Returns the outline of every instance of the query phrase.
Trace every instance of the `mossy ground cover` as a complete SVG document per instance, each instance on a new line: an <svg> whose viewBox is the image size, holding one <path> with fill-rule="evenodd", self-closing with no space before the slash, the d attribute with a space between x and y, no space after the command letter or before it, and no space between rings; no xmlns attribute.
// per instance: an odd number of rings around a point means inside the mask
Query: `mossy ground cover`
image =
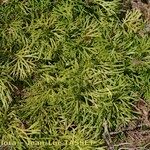
<svg viewBox="0 0 150 150"><path fill-rule="evenodd" d="M150 42L149 33L144 31L145 23L140 12L136 10L127 11L122 18L121 0L93 0L89 1L77 0L29 0L27 1L11 0L0 5L0 141L2 146L5 143L14 149L45 149L84 150L107 149L103 136L106 131L106 121L109 131L116 131L120 126L123 127L128 125L130 121L138 117L135 105L141 98L148 102L150 98ZM46 142L40 144L37 142ZM139 34L143 31L144 34Z"/></svg>

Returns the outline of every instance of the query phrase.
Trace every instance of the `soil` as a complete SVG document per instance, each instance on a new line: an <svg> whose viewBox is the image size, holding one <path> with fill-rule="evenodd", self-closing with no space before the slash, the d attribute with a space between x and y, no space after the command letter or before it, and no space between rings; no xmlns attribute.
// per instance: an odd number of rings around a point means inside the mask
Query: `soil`
<svg viewBox="0 0 150 150"><path fill-rule="evenodd" d="M133 120L129 123L128 127L123 127L119 129L115 132L110 132L110 137L114 146L114 149L112 150L150 150L150 103L147 103L145 100L141 99L136 103L138 104L135 104L135 108L134 108L138 115L137 119ZM108 150L110 150L109 145L108 146Z"/></svg>

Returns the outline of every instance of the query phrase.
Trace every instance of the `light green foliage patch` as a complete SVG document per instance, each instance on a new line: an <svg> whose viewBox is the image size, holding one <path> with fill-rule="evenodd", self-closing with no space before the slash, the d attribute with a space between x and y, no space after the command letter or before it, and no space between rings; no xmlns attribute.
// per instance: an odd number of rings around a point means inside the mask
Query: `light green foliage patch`
<svg viewBox="0 0 150 150"><path fill-rule="evenodd" d="M107 120L110 129L114 130L121 125L126 126L131 119L136 117L132 106L141 98L149 100L150 96L149 82L150 64L150 39L147 32L141 37L139 33L143 28L144 22L142 21L140 12L136 11L127 12L125 18L119 18L120 14L120 0L107 1L103 0L84 1L80 0L40 0L27 0L29 1L10 0L9 2L0 6L0 138L0 142L5 142L16 143L16 147L13 146L14 149L60 149L69 150L78 149L82 150L102 148L103 142L102 137L104 120ZM50 146L42 145L38 146L30 144L33 141L42 141L61 142ZM77 144L63 144L67 141L73 141ZM79 144L86 142L89 144Z"/></svg>

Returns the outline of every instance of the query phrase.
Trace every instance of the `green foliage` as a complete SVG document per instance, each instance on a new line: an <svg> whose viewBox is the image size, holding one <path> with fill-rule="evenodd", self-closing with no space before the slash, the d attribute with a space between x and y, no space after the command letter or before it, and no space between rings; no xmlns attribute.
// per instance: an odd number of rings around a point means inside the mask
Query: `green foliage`
<svg viewBox="0 0 150 150"><path fill-rule="evenodd" d="M0 131L1 143L5 142L15 143L13 147L15 149L77 149L88 149L99 148L103 149L103 143L102 136L104 119L108 122L110 129L115 130L119 125L126 126L131 119L136 117L133 108L134 103L141 97L147 100L150 98L149 79L150 65L150 40L147 32L141 37L139 32L143 30L144 23L141 18L141 14L137 11L133 11L127 12L125 18L119 18L120 0L104 1L106 0L93 0L89 1L75 0L51 0L33 0L25 1L13 0L0 6L0 105ZM59 142L62 144L46 145L42 145L38 146L30 144L33 141L43 141ZM64 145L65 141L72 141L77 144L70 144ZM79 144L86 142L89 144Z"/></svg>

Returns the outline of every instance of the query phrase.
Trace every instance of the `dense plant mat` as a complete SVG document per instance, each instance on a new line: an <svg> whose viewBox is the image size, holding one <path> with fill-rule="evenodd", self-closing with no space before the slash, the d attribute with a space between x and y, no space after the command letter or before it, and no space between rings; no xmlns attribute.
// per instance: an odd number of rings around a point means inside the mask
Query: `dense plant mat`
<svg viewBox="0 0 150 150"><path fill-rule="evenodd" d="M136 143L138 147L146 147L149 142L148 138L142 142L134 142L131 134L137 132L139 137L141 132L149 132L149 111L150 89L150 56L149 19L138 5L142 3L142 8L148 6L148 3L139 1L134 2L132 1L124 2L120 0L37 0L2 0L0 7L0 137L1 149L16 149L20 150L25 149L42 149L87 150L98 150L126 148L132 144L136 147ZM130 142L130 145L120 144L125 142Z"/></svg>

